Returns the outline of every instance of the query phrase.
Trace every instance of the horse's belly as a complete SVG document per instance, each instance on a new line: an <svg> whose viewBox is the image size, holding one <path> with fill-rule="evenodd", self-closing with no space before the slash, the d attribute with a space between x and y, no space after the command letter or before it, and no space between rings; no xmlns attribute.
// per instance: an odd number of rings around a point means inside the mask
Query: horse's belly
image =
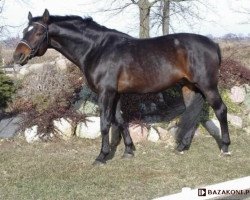
<svg viewBox="0 0 250 200"><path fill-rule="evenodd" d="M142 74L141 76L130 74L121 74L121 75L118 80L117 88L119 93L147 93L158 92L164 90L178 82L182 77L178 74L160 74L156 75L146 74Z"/></svg>

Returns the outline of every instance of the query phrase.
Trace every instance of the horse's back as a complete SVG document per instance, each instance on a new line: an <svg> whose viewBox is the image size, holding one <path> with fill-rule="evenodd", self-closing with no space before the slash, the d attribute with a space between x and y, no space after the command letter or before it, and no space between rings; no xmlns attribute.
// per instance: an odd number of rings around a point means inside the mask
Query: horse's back
<svg viewBox="0 0 250 200"><path fill-rule="evenodd" d="M181 33L147 39L135 39L130 37L118 39L109 44L109 46L103 54L100 70L97 71L105 72L106 79L102 78L102 84L114 82L114 86L119 93L140 93L157 92L165 89L184 79L194 83L204 76L213 75L218 71L218 63L217 44L208 38L203 36L194 34Z"/></svg>

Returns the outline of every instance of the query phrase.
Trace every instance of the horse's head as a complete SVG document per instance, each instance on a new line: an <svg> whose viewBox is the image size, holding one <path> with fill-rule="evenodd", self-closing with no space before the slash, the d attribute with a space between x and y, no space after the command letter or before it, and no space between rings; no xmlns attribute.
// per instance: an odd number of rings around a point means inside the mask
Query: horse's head
<svg viewBox="0 0 250 200"><path fill-rule="evenodd" d="M18 64L23 65L27 63L29 59L31 59L36 56L43 56L47 49L49 44L48 41L49 41L48 34L48 24L50 15L49 14L48 10L46 9L42 17L36 18L36 20L35 21L31 14L29 11L28 18L29 22L27 27L23 30L23 38L18 44L16 48L13 56L14 62Z"/></svg>

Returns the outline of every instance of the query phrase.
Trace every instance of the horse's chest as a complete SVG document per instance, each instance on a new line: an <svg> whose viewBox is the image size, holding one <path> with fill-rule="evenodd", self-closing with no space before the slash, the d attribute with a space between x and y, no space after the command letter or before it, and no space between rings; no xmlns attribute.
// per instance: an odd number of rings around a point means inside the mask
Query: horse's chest
<svg viewBox="0 0 250 200"><path fill-rule="evenodd" d="M98 93L98 87L96 83L96 74L92 72L92 71L88 69L87 71L85 68L84 73L86 80L87 84L91 90Z"/></svg>

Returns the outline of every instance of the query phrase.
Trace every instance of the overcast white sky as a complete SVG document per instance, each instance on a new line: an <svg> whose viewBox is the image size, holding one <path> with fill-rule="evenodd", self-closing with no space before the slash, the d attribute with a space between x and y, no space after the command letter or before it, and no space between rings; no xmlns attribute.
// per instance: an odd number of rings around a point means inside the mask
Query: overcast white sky
<svg viewBox="0 0 250 200"><path fill-rule="evenodd" d="M113 29L128 33L136 37L138 36L138 8L135 6L131 6L118 16L113 16L107 13L96 12L112 1L110 0L102 0L100 4L95 4L96 0L76 0L72 1L66 0L23 0L28 3L24 3L20 1L17 4L17 0L6 0L3 15L5 19L3 23L11 25L24 25L20 28L12 29L11 34L16 35L17 33L21 33L24 26L27 22L28 11L31 11L34 17L43 14L45 7L49 9L50 14L55 15L70 15L91 16L94 20L103 25ZM199 6L199 14L205 20L198 20L192 21L192 28L187 25L181 20L180 21L175 18L171 18L172 24L174 26L175 32L192 32L206 35L211 34L215 36L221 36L227 33L233 33L246 35L250 34L250 15L242 14L235 12L235 10L242 10L242 8L250 9L250 0L202 0L210 4L208 8ZM151 34L153 36L161 34L158 30L153 30ZM130 0L124 0L125 2ZM249 22L247 23L243 23L241 22Z"/></svg>

